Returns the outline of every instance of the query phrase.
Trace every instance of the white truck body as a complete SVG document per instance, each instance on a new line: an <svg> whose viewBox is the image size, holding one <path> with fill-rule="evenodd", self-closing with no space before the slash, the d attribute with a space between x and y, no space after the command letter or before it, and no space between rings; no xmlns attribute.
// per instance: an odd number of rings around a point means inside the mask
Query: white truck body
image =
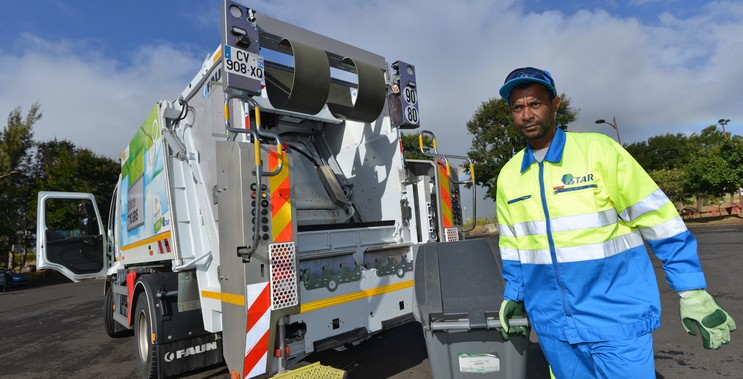
<svg viewBox="0 0 743 379"><path fill-rule="evenodd" d="M458 239L457 227L462 225L457 187L441 164L426 161L404 162L399 130L420 126L414 67L403 62L387 63L383 57L259 14L240 4L227 0L223 4L223 40L176 100L157 102L121 155L121 171L106 229L91 194L41 192L39 196L38 267L58 269L73 280L106 277L106 329L113 338L135 331L141 375L161 377L225 360L231 373L244 379L279 372L311 352L356 343L377 332L412 320L414 246L422 242Z"/></svg>

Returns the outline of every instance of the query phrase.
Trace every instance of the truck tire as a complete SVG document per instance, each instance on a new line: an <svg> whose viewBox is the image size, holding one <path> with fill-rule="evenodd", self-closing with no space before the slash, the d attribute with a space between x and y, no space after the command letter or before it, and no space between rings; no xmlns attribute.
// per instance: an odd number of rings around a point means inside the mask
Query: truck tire
<svg viewBox="0 0 743 379"><path fill-rule="evenodd" d="M112 287L109 287L106 291L104 302L103 314L104 318L104 324L107 335L112 338L118 338L132 335L132 330L126 328L115 321L114 322L113 315L114 309L113 298L114 296Z"/></svg>
<svg viewBox="0 0 743 379"><path fill-rule="evenodd" d="M151 338L153 321L148 302L148 298L144 292L141 292L137 299L134 318L134 331L136 350L137 369L140 377L147 378L156 378L158 366L158 345L153 343Z"/></svg>

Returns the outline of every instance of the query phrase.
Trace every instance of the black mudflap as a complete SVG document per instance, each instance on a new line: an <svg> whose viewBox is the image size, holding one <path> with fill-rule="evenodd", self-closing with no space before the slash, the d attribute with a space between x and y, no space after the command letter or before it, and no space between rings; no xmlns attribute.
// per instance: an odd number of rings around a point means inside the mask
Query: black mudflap
<svg viewBox="0 0 743 379"><path fill-rule="evenodd" d="M159 377L169 377L190 371L199 369L223 363L223 349L221 335L217 334L210 334L202 336L167 343L159 344L158 348L159 352L160 370L161 371Z"/></svg>

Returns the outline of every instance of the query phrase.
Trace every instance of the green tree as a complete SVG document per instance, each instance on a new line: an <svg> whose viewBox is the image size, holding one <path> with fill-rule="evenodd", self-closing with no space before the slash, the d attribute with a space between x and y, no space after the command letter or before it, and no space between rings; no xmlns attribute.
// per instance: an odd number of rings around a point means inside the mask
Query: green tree
<svg viewBox="0 0 743 379"><path fill-rule="evenodd" d="M697 195L704 195L714 197L723 195L729 188L728 183L734 178L734 174L727 165L727 162L718 154L712 154L695 156L685 168L685 175L684 188L687 193Z"/></svg>
<svg viewBox="0 0 743 379"><path fill-rule="evenodd" d="M55 140L42 143L33 142L33 125L43 117L39 103L34 103L24 118L19 107L10 112L7 124L0 134L0 262L7 262L8 255L14 245L20 245L26 252L31 246L36 227L36 212L37 192L43 190L82 192L92 192L96 197L103 218L107 217L113 189L119 172L119 164L110 158L99 156L87 149L78 149L72 142ZM25 253L21 265L25 264Z"/></svg>
<svg viewBox="0 0 743 379"><path fill-rule="evenodd" d="M502 99L491 99L482 103L471 119L467 123L467 130L473 136L472 143L468 156L475 162L476 178L476 183L488 189L486 197L495 199L497 177L503 165L519 151L526 146L526 141L516 130L512 121L508 104ZM567 130L567 126L577 118L578 110L571 107L571 100L564 94L560 95L561 102L556 115L556 122L562 129Z"/></svg>
<svg viewBox="0 0 743 379"><path fill-rule="evenodd" d="M690 159L694 154L696 149L691 143L689 137L679 133L677 134L667 134L651 137L647 140L626 145L625 148L638 162L646 171L650 172L655 170L676 168L683 167Z"/></svg>
<svg viewBox="0 0 743 379"><path fill-rule="evenodd" d="M32 177L28 174L28 163L33 144L33 126L42 116L39 103L34 103L23 118L20 106L10 112L6 125L0 134L0 262L9 262L8 258L14 245L27 246L33 232L34 219L30 214L29 204L26 200L33 187ZM11 269L14 261L10 259Z"/></svg>
<svg viewBox="0 0 743 379"><path fill-rule="evenodd" d="M717 128L717 125L710 125L702 130L699 134L694 133L689 138L690 144L698 154L705 154L710 152L715 147L720 145L726 139L722 131Z"/></svg>
<svg viewBox="0 0 743 379"><path fill-rule="evenodd" d="M699 132L688 136L681 134L667 134L651 137L647 140L626 145L625 147L650 174L672 201L679 205L691 197L702 198L718 198L727 193L733 192L743 184L743 136L726 136L713 124Z"/></svg>
<svg viewBox="0 0 743 379"><path fill-rule="evenodd" d="M100 156L85 148L77 148L72 142L56 140L40 143L39 142L35 159L34 174L36 179L35 184L38 191L55 191L88 192L94 194L102 217L107 219L112 194L120 169L118 163L108 157Z"/></svg>
<svg viewBox="0 0 743 379"><path fill-rule="evenodd" d="M675 167L673 168L662 168L649 172L650 175L671 201L675 203L678 208L682 208L684 203L690 197L684 190L685 170L680 167Z"/></svg>
<svg viewBox="0 0 743 379"><path fill-rule="evenodd" d="M40 120L42 116L38 102L33 104L26 115L25 120L21 114L21 108L18 107L11 111L8 117L6 126L0 134L0 177L5 178L13 172L19 172L22 162L28 151L33 146L33 133L32 128L36 121Z"/></svg>
<svg viewBox="0 0 743 379"><path fill-rule="evenodd" d="M431 158L425 155L420 151L419 142L419 134L413 134L401 133L402 146L403 150L403 154L405 159L409 159L430 160ZM423 138L424 147L430 147L432 139L428 135L424 135Z"/></svg>
<svg viewBox="0 0 743 379"><path fill-rule="evenodd" d="M33 162L32 170L35 178L33 196L27 200L33 205L34 217L36 209L36 195L38 191L53 191L88 192L94 195L103 221L107 220L113 191L120 169L119 165L112 159L97 155L88 149L76 147L72 142L56 140L38 143ZM47 222L51 225L68 225L75 222L79 219L79 212L76 204L69 202L59 203L47 212Z"/></svg>
<svg viewBox="0 0 743 379"><path fill-rule="evenodd" d="M726 162L728 167L733 171L733 177L731 181L727 183L726 187L728 192L735 192L738 188L743 187L743 137L736 135L734 135L728 139L725 139L720 145L719 150L722 157Z"/></svg>
<svg viewBox="0 0 743 379"><path fill-rule="evenodd" d="M716 198L736 191L743 183L743 137L735 135L727 138L718 128L715 124L702 130L700 134L694 134L689 138L690 144L693 148L693 154L689 162L684 168L685 172L684 189L689 196L700 196Z"/></svg>

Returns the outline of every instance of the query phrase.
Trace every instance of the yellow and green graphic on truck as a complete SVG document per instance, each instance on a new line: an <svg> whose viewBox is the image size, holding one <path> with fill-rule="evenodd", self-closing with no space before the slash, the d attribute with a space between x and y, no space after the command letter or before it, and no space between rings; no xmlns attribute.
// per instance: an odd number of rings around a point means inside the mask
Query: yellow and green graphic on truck
<svg viewBox="0 0 743 379"><path fill-rule="evenodd" d="M121 209L123 246L169 231L171 226L167 190L167 181L164 174L163 148L160 123L158 115L158 107L155 106L139 128L121 157Z"/></svg>

